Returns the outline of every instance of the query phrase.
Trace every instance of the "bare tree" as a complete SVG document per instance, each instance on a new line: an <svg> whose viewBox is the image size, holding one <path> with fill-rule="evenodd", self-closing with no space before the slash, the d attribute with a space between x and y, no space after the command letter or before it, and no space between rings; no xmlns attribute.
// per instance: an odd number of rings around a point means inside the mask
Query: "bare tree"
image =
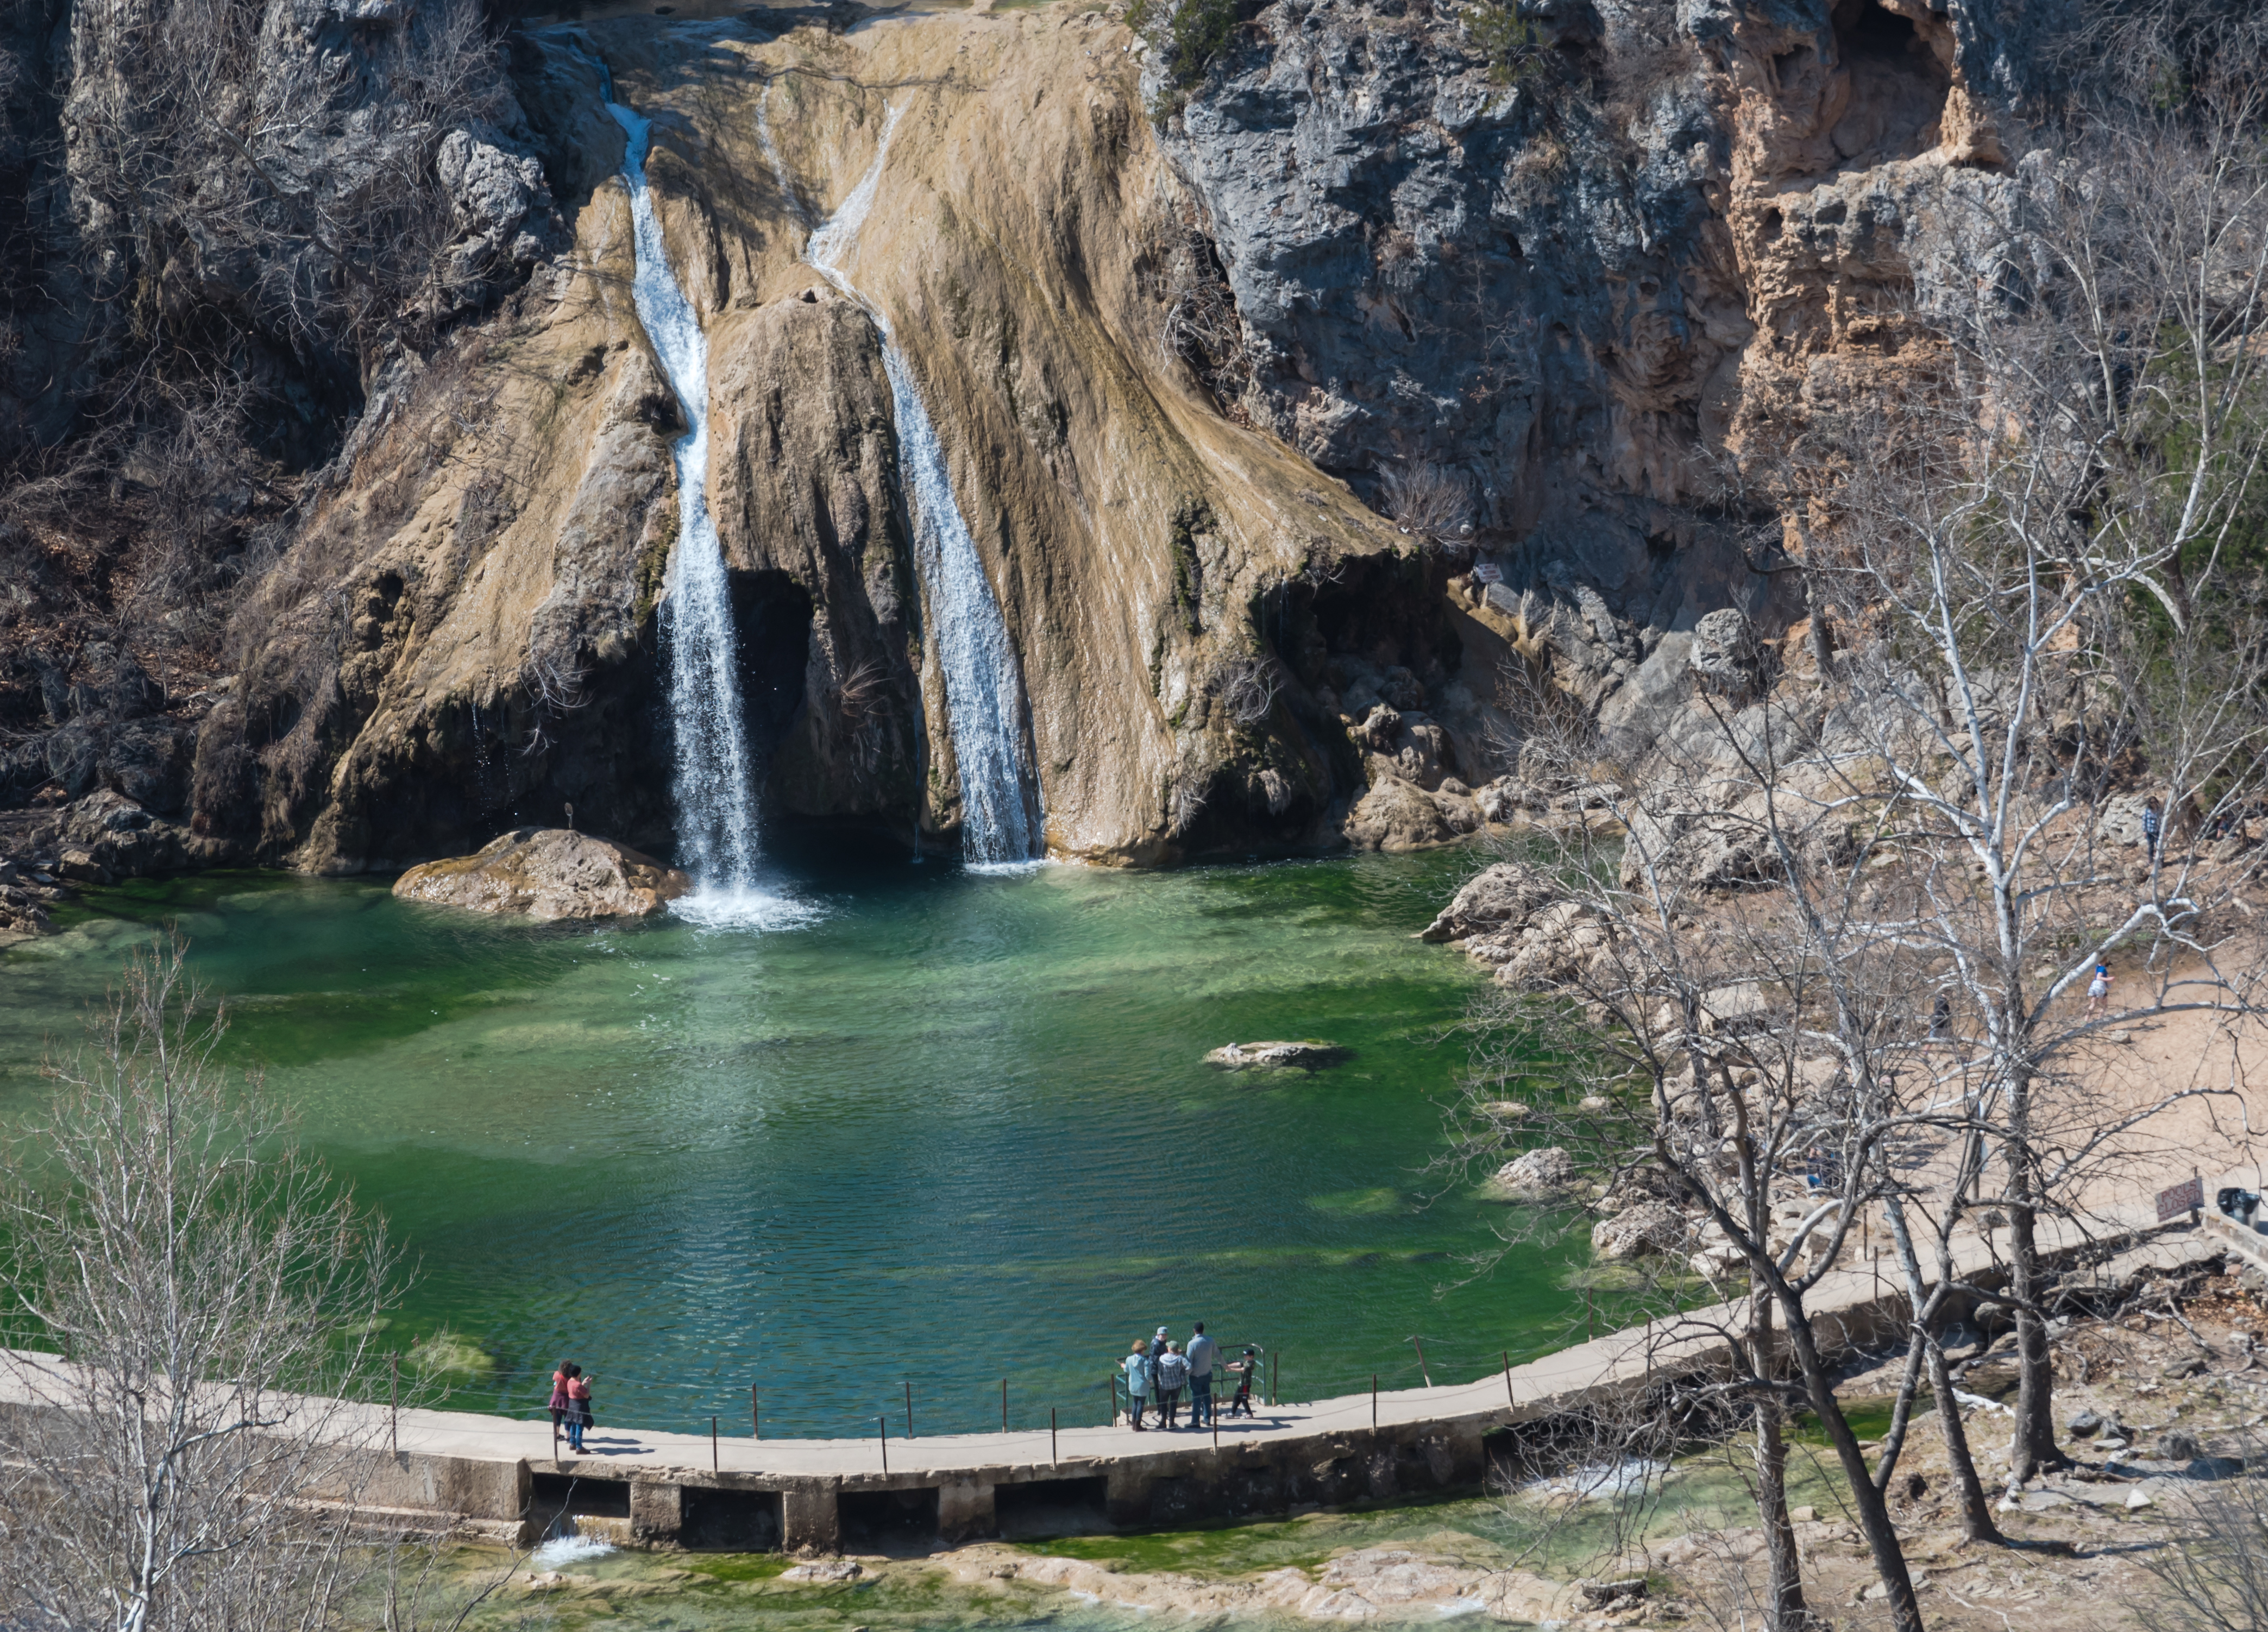
<svg viewBox="0 0 2268 1632"><path fill-rule="evenodd" d="M1980 196L1937 246L1954 290L1933 312L1952 344L1953 365L1933 398L1840 432L1833 526L1815 543L1852 647L1841 706L1851 730L1831 797L1852 809L1901 807L1888 848L1909 881L1908 918L1878 927L1939 971L1962 1047L1948 1067L1999 1158L1999 1191L1979 1196L2007 1211L2021 1379L2012 1469L2019 1479L2056 1456L2037 1221L2078 1211L2080 1194L2127 1129L2126 1113L2104 1099L2101 1040L2111 1019L2079 1012L2074 992L2114 958L2124 987L2117 1023L2200 1010L2232 1020L2254 1010L2264 970L2229 871L2205 864L2205 842L2257 810L2268 740L2268 660L2257 548L2260 463L2268 451L2268 349L2258 342L2268 287L2268 162L2258 147L2257 92L2242 81L2161 114L2097 119L2051 149L2016 187ZM2120 786L2154 794L2163 827L2139 874L2122 866L2104 823Z"/></svg>
<svg viewBox="0 0 2268 1632"><path fill-rule="evenodd" d="M1808 1408L1828 1433L1898 1626L1919 1628L1912 1585L1886 1503L1836 1398L1831 1357L1815 1327L1811 1300L1878 1191L1884 1148L1910 1119L1889 1084L1837 1047L1839 1037L1880 1028L1896 982L1863 980L1850 933L1864 908L1805 864L1817 849L1816 824L1776 773L1791 720L1712 716L1724 730L1640 785L1607 796L1627 835L1619 857L1586 826L1572 828L1547 867L1553 902L1527 916L1525 938L1506 964L1515 982L1553 989L1580 1003L1581 1025L1545 1050L1580 1095L1507 1100L1506 1068L1479 1072L1456 1128L1461 1152L1491 1157L1509 1143L1555 1139L1604 1179L1616 1212L1594 1241L1606 1253L1653 1251L1737 1288L1728 1304L1695 1312L1674 1274L1656 1283L1648 1362L1669 1368L1722 1361L1712 1387L1746 1415L1767 1566L1765 1624L1778 1630L1808 1624L1786 1495L1788 1417ZM1511 1040L1511 1075L1528 1074L1540 1018L1513 999L1491 1018ZM1709 895L1729 866L1751 886L1737 896ZM1705 832L1689 820L1699 807L1721 812ZM1765 769L1738 788L1745 753Z"/></svg>
<svg viewBox="0 0 2268 1632"><path fill-rule="evenodd" d="M351 1542L355 1491L384 1437L383 1416L343 1404L368 1378L378 1318L396 1261L376 1223L358 1211L248 1085L232 1083L214 1060L221 1022L200 1007L178 944L136 959L77 1055L51 1069L59 1091L50 1111L12 1146L4 1201L10 1341L0 1366L10 1404L0 1414L0 1599L24 1624L153 1632L320 1628L331 1623L371 1559Z"/></svg>
<svg viewBox="0 0 2268 1632"><path fill-rule="evenodd" d="M2171 1533L2170 1544L2150 1550L2139 1561L2163 1589L2152 1604L2153 1622L2174 1632L2253 1632L2268 1623L2268 1555L2260 1544L2268 1529L2268 1484L2250 1470L2243 1476L2197 1482L2173 1501L2166 1516ZM2247 1445L2242 1461L2248 1470L2258 1467L2259 1447Z"/></svg>

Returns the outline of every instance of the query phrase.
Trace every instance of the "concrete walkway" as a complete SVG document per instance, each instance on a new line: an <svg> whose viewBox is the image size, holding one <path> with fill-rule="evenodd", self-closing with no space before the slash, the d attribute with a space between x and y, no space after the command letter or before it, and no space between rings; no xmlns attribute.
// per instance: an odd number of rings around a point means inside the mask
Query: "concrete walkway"
<svg viewBox="0 0 2268 1632"><path fill-rule="evenodd" d="M1653 1379L1708 1365L1736 1324L1737 1305L1719 1304L1600 1338L1464 1383L1260 1408L1258 1419L1222 1423L1219 1434L1093 1426L936 1437L756 1440L744 1431L717 1437L607 1426L588 1435L583 1456L556 1455L551 1424L472 1413L309 1400L291 1412L323 1439L355 1448L360 1477L341 1497L360 1504L524 1526L573 1511L626 1525L630 1539L671 1542L699 1527L706 1510L738 1545L837 1546L843 1535L843 1500L879 1492L932 1502L906 1522L946 1538L993 1533L1002 1504L1025 1486L1053 1501L1088 1504L1096 1527L1249 1516L1311 1502L1332 1504L1481 1487L1491 1463L1484 1436L1522 1423L1558 1418ZM1903 1339L1906 1309L1894 1263L1881 1258L1829 1275L1808 1298L1830 1354ZM66 1401L75 1394L68 1372L48 1356L0 1355L0 1408ZM2159 1231L2154 1203L2144 1201L2082 1230L2043 1223L2042 1251L2058 1255L2115 1236L2131 1243ZM1989 1242L1962 1241L1956 1261L1962 1279L1990 1283L1997 1268ZM2226 1246L2242 1227L2216 1220L2208 1239Z"/></svg>

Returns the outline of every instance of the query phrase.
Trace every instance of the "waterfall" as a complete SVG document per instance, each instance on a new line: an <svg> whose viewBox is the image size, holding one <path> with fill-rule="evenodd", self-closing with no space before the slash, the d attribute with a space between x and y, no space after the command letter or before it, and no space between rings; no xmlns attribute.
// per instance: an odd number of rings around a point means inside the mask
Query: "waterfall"
<svg viewBox="0 0 2268 1632"><path fill-rule="evenodd" d="M682 864L696 883L688 915L721 922L763 921L785 904L757 890L758 836L751 765L737 666L737 643L723 550L705 500L709 411L705 336L670 267L645 173L651 122L610 98L606 107L627 136L622 172L629 192L635 239L634 305L684 415L688 430L671 445L679 495L679 526L661 608L662 643L668 664L668 699L674 739L674 790Z"/></svg>
<svg viewBox="0 0 2268 1632"><path fill-rule="evenodd" d="M853 285L843 270L874 197L902 107L886 108L881 137L873 163L836 212L806 239L804 260L867 313L880 334L898 435L902 486L911 495L918 570L945 676L946 709L963 796L963 859L977 864L1019 864L1038 855L1041 827L1039 789L1024 760L1022 726L1024 695L1019 665L999 608L950 483L945 454L902 350L882 309ZM798 221L806 219L776 150L760 100L758 130L761 144Z"/></svg>

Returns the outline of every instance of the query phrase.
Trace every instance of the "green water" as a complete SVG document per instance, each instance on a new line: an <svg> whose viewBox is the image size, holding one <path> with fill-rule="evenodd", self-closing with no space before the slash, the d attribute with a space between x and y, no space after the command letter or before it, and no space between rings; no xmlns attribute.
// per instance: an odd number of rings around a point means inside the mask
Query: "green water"
<svg viewBox="0 0 2268 1632"><path fill-rule="evenodd" d="M548 929L395 902L381 884L238 873L92 893L66 934L0 955L0 1117L38 1103L42 1052L75 1042L81 1013L130 946L177 921L201 978L231 1006L230 1060L261 1068L314 1148L389 1220L419 1271L388 1338L404 1346L446 1326L497 1362L450 1396L460 1408L536 1415L551 1365L570 1356L597 1373L600 1422L664 1429L746 1428L749 1383L760 1382L767 1434L899 1433L910 1381L917 1432L997 1429L1004 1377L1015 1426L1101 1420L1104 1379L1135 1335L1204 1318L1217 1338L1275 1350L1290 1398L1417 1383L1416 1334L1437 1381L1462 1380L1567 1341L1566 1265L1523 1250L1484 1282L1454 1287L1504 1209L1425 1176L1466 1045L1454 1032L1475 980L1463 959L1410 938L1480 858L1459 853L1134 874L1067 866L998 875L811 851L784 864L813 921L770 934L684 924ZM1355 1050L1349 1063L1310 1077L1229 1077L1200 1063L1218 1043L1274 1036L1328 1038Z"/></svg>

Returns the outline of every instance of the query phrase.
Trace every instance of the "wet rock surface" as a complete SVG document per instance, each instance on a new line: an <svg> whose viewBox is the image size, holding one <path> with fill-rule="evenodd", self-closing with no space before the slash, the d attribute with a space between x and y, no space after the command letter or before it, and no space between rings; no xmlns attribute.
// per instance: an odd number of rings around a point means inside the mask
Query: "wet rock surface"
<svg viewBox="0 0 2268 1632"><path fill-rule="evenodd" d="M1336 1065L1351 1057L1351 1051L1325 1041L1307 1040L1272 1040L1228 1044L1207 1053L1204 1062L1229 1071L1254 1070L1272 1071L1294 1070L1309 1072Z"/></svg>
<svg viewBox="0 0 2268 1632"><path fill-rule="evenodd" d="M420 864L403 873L392 888L398 899L490 914L525 916L544 921L649 915L692 890L689 878L642 853L608 840L560 829L521 828L501 836L475 855Z"/></svg>

